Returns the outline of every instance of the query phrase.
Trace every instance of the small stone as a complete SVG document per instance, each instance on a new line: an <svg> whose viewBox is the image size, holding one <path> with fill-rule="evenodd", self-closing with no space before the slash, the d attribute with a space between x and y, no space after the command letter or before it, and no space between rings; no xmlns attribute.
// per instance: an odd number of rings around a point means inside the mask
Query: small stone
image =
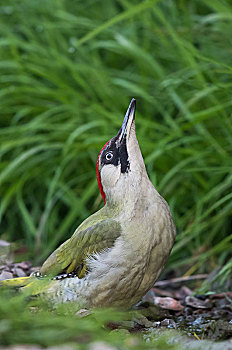
<svg viewBox="0 0 232 350"><path fill-rule="evenodd" d="M77 318L82 318L87 316L91 314L91 311L87 309L80 309L80 310L76 312L75 316L79 317Z"/></svg>
<svg viewBox="0 0 232 350"><path fill-rule="evenodd" d="M194 317L191 315L187 315L186 317L186 321L189 322L194 322Z"/></svg>
<svg viewBox="0 0 232 350"><path fill-rule="evenodd" d="M160 324L160 325L164 327L169 327L169 329L171 325L172 328L176 328L176 324L174 320L173 319L169 319L165 318L167 319L162 320Z"/></svg>
<svg viewBox="0 0 232 350"><path fill-rule="evenodd" d="M8 270L7 267L7 265L0 265L0 272L3 270Z"/></svg>
<svg viewBox="0 0 232 350"><path fill-rule="evenodd" d="M4 240L1 240L0 238L0 248L5 247L7 247L9 250L10 244L10 243Z"/></svg>
<svg viewBox="0 0 232 350"><path fill-rule="evenodd" d="M0 275L0 281L2 281L8 279L12 279L13 278L13 274L11 272L3 271L2 271Z"/></svg>
<svg viewBox="0 0 232 350"><path fill-rule="evenodd" d="M24 270L28 270L31 266L32 265L31 262L25 261L18 263L15 265L19 268L23 269Z"/></svg>
<svg viewBox="0 0 232 350"><path fill-rule="evenodd" d="M25 277L26 275L26 274L21 268L17 268L17 266L14 270L14 275L15 273L16 277Z"/></svg>

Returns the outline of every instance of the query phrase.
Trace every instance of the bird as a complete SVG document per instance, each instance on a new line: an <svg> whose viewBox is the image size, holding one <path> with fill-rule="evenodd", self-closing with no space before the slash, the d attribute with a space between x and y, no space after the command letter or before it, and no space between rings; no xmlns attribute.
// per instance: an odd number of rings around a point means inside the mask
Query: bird
<svg viewBox="0 0 232 350"><path fill-rule="evenodd" d="M163 270L174 244L176 229L169 206L153 185L148 176L136 135L135 126L136 101L133 97L129 105L119 132L104 145L97 158L97 180L100 192L104 202L104 206L81 223L72 236L57 248L46 260L39 271L28 277L17 278L0 282L0 286L21 286L23 290L34 286L33 294L39 295L55 304L74 302L81 308L100 307L129 307L135 305L148 291L153 286ZM47 281L46 286L42 282L43 278Z"/></svg>

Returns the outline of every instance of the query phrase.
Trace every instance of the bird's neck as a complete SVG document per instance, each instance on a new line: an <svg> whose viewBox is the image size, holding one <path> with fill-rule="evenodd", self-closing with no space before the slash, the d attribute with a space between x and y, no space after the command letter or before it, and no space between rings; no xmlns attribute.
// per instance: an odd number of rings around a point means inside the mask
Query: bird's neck
<svg viewBox="0 0 232 350"><path fill-rule="evenodd" d="M144 198L152 185L147 175L146 170L141 172L137 172L133 177L133 174L125 174L124 181L118 183L112 188L107 191L106 196L106 206L110 209L112 209L117 212L126 211L128 212L129 209L133 210L136 204L136 203L140 202L140 199Z"/></svg>
<svg viewBox="0 0 232 350"><path fill-rule="evenodd" d="M118 167L118 176L114 176L115 182L108 181L107 186L103 186L106 200L106 205L108 208L112 208L116 211L122 211L126 209L127 213L130 207L133 211L133 207L140 201L140 199L146 198L147 193L154 190L156 192L148 177L146 169L139 145L136 137L134 124L133 126L132 124L130 137L128 141L127 147L129 163L129 168L127 172L120 174L120 170ZM115 172L115 168L111 170ZM113 177L110 176L111 180Z"/></svg>

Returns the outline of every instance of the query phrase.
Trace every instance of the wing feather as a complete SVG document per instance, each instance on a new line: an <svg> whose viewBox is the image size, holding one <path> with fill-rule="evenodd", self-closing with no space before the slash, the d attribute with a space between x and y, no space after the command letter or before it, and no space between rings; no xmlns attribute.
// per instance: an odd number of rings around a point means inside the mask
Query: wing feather
<svg viewBox="0 0 232 350"><path fill-rule="evenodd" d="M87 270L86 265L86 259L94 253L99 253L104 249L112 247L115 241L121 234L121 227L119 223L112 219L104 219L97 222L96 221L91 225L87 227L81 225L75 232L72 237L65 242L52 253L44 263L40 271L42 275L56 275L60 273L67 273L76 272L79 278L83 278Z"/></svg>

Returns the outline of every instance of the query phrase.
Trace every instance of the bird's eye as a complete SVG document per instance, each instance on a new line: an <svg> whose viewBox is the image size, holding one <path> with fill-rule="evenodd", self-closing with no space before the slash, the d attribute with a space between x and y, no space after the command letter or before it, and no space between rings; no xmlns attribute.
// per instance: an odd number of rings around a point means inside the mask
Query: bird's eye
<svg viewBox="0 0 232 350"><path fill-rule="evenodd" d="M106 153L105 157L107 161L110 161L113 157L113 153L111 152L107 152L109 153Z"/></svg>

